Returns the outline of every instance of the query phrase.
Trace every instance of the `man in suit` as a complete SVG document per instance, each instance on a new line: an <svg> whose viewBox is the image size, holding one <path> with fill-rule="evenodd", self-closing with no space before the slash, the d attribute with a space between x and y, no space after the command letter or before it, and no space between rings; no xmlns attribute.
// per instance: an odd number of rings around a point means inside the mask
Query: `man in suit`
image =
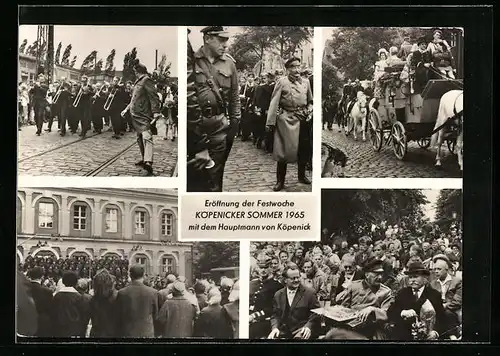
<svg viewBox="0 0 500 356"><path fill-rule="evenodd" d="M119 290L116 300L119 320L118 325L120 326L119 335L122 337L134 337L151 338L155 336L154 323L157 319L158 311L158 298L157 291L150 287L144 286L144 271L143 266L135 265L130 267L129 273L131 282L127 287Z"/></svg>
<svg viewBox="0 0 500 356"><path fill-rule="evenodd" d="M319 316L311 312L312 309L320 308L320 304L313 290L302 285L300 281L300 272L299 267L293 264L289 264L284 271L284 275L286 287L280 290L274 295L273 304L273 314L271 318L271 326L272 330L268 337L270 339L281 338L288 339L293 338L308 339L316 335L319 322Z"/></svg>
<svg viewBox="0 0 500 356"><path fill-rule="evenodd" d="M17 336L36 336L37 334L38 315L35 303L32 294L32 285L26 276L19 271L17 271L16 282L17 289L16 298L16 328Z"/></svg>
<svg viewBox="0 0 500 356"><path fill-rule="evenodd" d="M394 324L393 337L398 340L412 340L412 326L416 319L425 322L427 326L427 339L437 339L444 330L445 320L445 316L440 294L428 285L429 281L430 271L426 269L422 262L411 262L406 273L409 277L409 286L402 289L398 292L394 302L389 309L388 313L389 319Z"/></svg>
<svg viewBox="0 0 500 356"><path fill-rule="evenodd" d="M386 244L379 240L374 244L373 251L374 255L377 259L381 260L383 264L382 264L384 271L382 278L382 283L387 286L391 287L394 281L394 273L392 264L387 258L386 253L387 249Z"/></svg>
<svg viewBox="0 0 500 356"><path fill-rule="evenodd" d="M369 246L370 238L367 236L363 236L358 239L359 248L358 252L355 257L355 264L359 271L363 268L366 261L371 260L373 257L373 253L369 250Z"/></svg>
<svg viewBox="0 0 500 356"><path fill-rule="evenodd" d="M137 133L137 140L142 159L135 164L145 169L146 176L153 176L153 135L157 134L155 123L161 116L160 100L154 83L147 73L147 69L142 63L137 63L134 67L134 71L136 79L133 90L131 100L128 106L122 111L121 115L124 119L128 111L130 112L133 127Z"/></svg>
<svg viewBox="0 0 500 356"><path fill-rule="evenodd" d="M350 286L350 284L354 281L363 279L364 276L362 271L356 269L353 260L345 260L342 264L342 269L344 269L340 273L336 288L332 288L330 295L331 305L333 305L337 302L335 300L337 295Z"/></svg>
<svg viewBox="0 0 500 356"><path fill-rule="evenodd" d="M451 268L452 264L450 260L446 255L439 254L433 257L433 272L436 278L430 282L430 287L440 292L446 318L446 330L450 330L449 335L458 336L458 328L461 323L462 313L462 281L460 278L451 276L449 272Z"/></svg>
<svg viewBox="0 0 500 356"><path fill-rule="evenodd" d="M48 337L52 336L51 319L51 312L53 304L53 295L51 290L47 287L41 284L41 281L44 274L44 271L42 267L36 266L27 273L31 281L31 288L32 294L38 314L38 327L36 336L41 337Z"/></svg>

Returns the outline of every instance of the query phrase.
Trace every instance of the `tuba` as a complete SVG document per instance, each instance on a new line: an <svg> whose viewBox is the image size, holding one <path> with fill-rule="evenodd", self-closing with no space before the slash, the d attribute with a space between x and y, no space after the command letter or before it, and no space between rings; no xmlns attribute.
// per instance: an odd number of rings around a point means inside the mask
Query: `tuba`
<svg viewBox="0 0 500 356"><path fill-rule="evenodd" d="M120 78L120 82L117 85L110 93L108 96L104 105L104 109L105 111L109 111L115 96L117 92L119 87L121 86L122 81Z"/></svg>

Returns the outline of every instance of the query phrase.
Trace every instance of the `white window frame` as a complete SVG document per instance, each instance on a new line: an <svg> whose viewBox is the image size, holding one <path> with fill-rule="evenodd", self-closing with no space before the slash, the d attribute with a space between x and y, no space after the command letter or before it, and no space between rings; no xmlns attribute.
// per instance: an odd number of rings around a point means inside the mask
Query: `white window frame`
<svg viewBox="0 0 500 356"><path fill-rule="evenodd" d="M141 210L139 210L135 212L135 228L134 230L136 235L145 235L146 233L146 212Z"/></svg>
<svg viewBox="0 0 500 356"><path fill-rule="evenodd" d="M85 231L87 227L87 206L83 204L75 204L73 207L73 230L78 231ZM84 212L84 215L82 215L82 212ZM74 222L76 218L77 222Z"/></svg>
<svg viewBox="0 0 500 356"><path fill-rule="evenodd" d="M174 217L172 213L171 213L166 212L162 214L161 223L161 232L162 236L166 236L171 237L173 234L173 225Z"/></svg>
<svg viewBox="0 0 500 356"><path fill-rule="evenodd" d="M108 233L117 233L118 231L118 209L113 207L108 207L110 208L106 208L105 223L105 231ZM113 226L113 222L115 225L115 229L113 230L110 228ZM115 213L113 214L110 213L114 211ZM114 220L112 219L114 216Z"/></svg>
<svg viewBox="0 0 500 356"><path fill-rule="evenodd" d="M38 226L39 228L48 229L53 229L54 227L54 215L55 217L54 208L54 203L46 202L40 202L38 206ZM49 215L49 213L47 209L42 209L42 206L46 206L51 206L51 215ZM48 221L47 217L51 219L51 221ZM52 226L47 226L50 224Z"/></svg>

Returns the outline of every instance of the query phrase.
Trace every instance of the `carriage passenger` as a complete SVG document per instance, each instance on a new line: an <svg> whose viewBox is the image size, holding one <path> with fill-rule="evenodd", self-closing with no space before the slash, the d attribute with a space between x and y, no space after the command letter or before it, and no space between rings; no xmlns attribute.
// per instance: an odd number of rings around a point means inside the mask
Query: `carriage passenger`
<svg viewBox="0 0 500 356"><path fill-rule="evenodd" d="M414 87L415 93L420 93L423 89L427 83L429 79L429 69L427 69L431 66L432 58L430 53L427 49L427 43L425 37L420 37L417 42L417 49L412 53L410 61L410 67L413 72L414 70L415 76Z"/></svg>
<svg viewBox="0 0 500 356"><path fill-rule="evenodd" d="M442 38L442 31L436 29L433 34L433 39L428 45L427 49L432 56L433 62L435 67L443 74L451 79L455 79L454 72L452 65L452 61L451 46Z"/></svg>
<svg viewBox="0 0 500 356"><path fill-rule="evenodd" d="M383 75L385 73L386 61L388 52L384 48L380 48L382 49L379 49L378 54L379 60L375 63L374 80L375 84L374 95L377 98L382 98L383 96L383 92L381 84L379 80Z"/></svg>

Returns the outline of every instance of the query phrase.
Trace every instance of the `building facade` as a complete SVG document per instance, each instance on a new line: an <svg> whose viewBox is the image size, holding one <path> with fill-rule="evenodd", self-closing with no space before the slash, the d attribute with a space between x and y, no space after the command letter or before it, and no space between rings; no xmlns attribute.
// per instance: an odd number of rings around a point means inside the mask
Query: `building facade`
<svg viewBox="0 0 500 356"><path fill-rule="evenodd" d="M19 54L19 81L22 82L27 83L36 81L37 68L36 61L36 57L24 54ZM81 71L75 68L67 67L68 66L55 65L54 72L54 81L59 80L64 77L70 80L79 80L81 76Z"/></svg>
<svg viewBox="0 0 500 356"><path fill-rule="evenodd" d="M179 242L177 236L178 209L177 204L177 192L161 190L62 188L19 188L17 196L17 255L22 263L27 256L51 256L55 258L69 258L73 256L86 255L92 259L113 256L129 260L130 264L142 264L147 274L152 275L170 273L186 276L189 281L192 277L192 244Z"/></svg>

